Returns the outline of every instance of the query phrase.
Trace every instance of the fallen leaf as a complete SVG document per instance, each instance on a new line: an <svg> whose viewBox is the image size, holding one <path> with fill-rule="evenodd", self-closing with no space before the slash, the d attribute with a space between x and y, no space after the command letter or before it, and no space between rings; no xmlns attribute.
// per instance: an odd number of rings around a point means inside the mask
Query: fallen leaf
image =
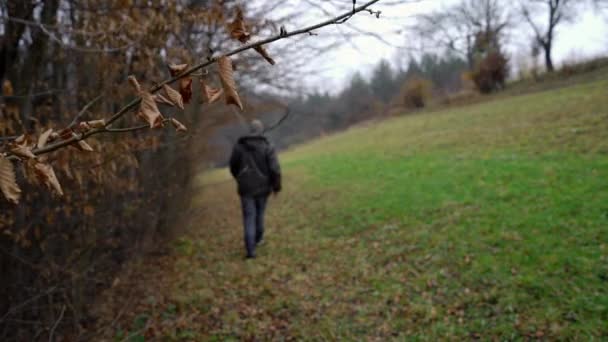
<svg viewBox="0 0 608 342"><path fill-rule="evenodd" d="M180 122L176 119L175 118L171 118L171 122L175 128L177 132L185 132L187 131L187 127Z"/></svg>
<svg viewBox="0 0 608 342"><path fill-rule="evenodd" d="M184 102L180 93L171 87L165 84L164 86L163 84L163 90L164 90L166 95L167 95L166 99L167 99L175 106L183 110L184 108Z"/></svg>
<svg viewBox="0 0 608 342"><path fill-rule="evenodd" d="M11 161L0 155L0 188L7 200L15 204L18 204L21 194L21 190L17 184L13 166Z"/></svg>
<svg viewBox="0 0 608 342"><path fill-rule="evenodd" d="M239 41L242 43L246 43L251 37L250 31L248 32L244 22L244 17L241 8L237 8L235 18L233 22L228 25L228 30L230 34L231 38Z"/></svg>
<svg viewBox="0 0 608 342"><path fill-rule="evenodd" d="M238 94L233 76L232 62L230 58L226 56L221 56L218 61L219 71L220 78L224 92L226 104L233 104L237 106L243 111L243 106Z"/></svg>
<svg viewBox="0 0 608 342"><path fill-rule="evenodd" d="M59 182L51 165L49 164L37 162L34 166L37 176L50 188L54 189L57 194L63 197L63 191Z"/></svg>
<svg viewBox="0 0 608 342"><path fill-rule="evenodd" d="M272 65L275 65L276 63L274 59L269 56L265 48L261 45L254 47L255 51L257 51L266 61Z"/></svg>

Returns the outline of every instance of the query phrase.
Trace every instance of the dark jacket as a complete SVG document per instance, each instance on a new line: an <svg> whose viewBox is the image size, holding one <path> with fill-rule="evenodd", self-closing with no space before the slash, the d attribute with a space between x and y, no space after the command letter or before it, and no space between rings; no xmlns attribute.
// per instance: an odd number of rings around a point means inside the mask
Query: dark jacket
<svg viewBox="0 0 608 342"><path fill-rule="evenodd" d="M273 147L265 137L261 136L246 136L239 139L233 149L230 161L230 171L233 177L237 180L238 186L238 191L241 196L261 196L270 194L270 192L277 192L281 191L281 172L276 153Z"/></svg>

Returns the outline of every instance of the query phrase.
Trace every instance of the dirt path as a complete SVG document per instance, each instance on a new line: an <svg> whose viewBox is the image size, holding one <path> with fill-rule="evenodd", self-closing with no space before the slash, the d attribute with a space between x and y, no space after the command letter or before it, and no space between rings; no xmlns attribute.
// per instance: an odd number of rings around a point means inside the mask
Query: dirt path
<svg viewBox="0 0 608 342"><path fill-rule="evenodd" d="M288 188L277 198L270 199L267 221L267 237L265 245L258 249L258 258L252 261L244 259L240 208L233 184L223 182L215 185L204 187L192 202L191 214L185 221L185 234L170 244L167 249L146 257L143 263L132 265L115 282L114 287L105 293L97 312L102 317L98 326L105 326L103 335L105 340L207 340L232 338L250 340L285 339L302 335L290 327L290 320L316 308L315 301L308 303L308 309L297 313L304 297L314 292L314 283L307 277L298 277L298 273L306 272L310 261L302 262L310 243L302 240L302 234L293 234L288 231L298 227L297 222L291 222L288 230L280 228L285 224L281 213L298 204L304 212L307 205L294 201Z"/></svg>

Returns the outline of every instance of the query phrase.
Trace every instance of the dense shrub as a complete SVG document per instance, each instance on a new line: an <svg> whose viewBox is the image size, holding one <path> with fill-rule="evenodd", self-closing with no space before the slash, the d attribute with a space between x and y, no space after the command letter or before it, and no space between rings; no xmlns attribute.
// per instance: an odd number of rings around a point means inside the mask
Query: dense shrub
<svg viewBox="0 0 608 342"><path fill-rule="evenodd" d="M508 75L508 61L502 53L496 51L489 53L477 62L471 76L478 90L482 93L490 93L504 88L505 82Z"/></svg>
<svg viewBox="0 0 608 342"><path fill-rule="evenodd" d="M407 108L422 108L426 106L432 94L432 84L430 81L420 78L413 78L405 82L402 88L401 93L401 100L403 105Z"/></svg>

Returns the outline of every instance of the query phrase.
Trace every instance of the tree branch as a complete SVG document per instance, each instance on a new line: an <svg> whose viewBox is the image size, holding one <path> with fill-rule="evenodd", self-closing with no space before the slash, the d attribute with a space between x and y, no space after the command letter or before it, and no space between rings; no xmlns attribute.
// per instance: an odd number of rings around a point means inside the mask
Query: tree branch
<svg viewBox="0 0 608 342"><path fill-rule="evenodd" d="M77 124L79 119L87 112L90 107L103 97L103 95L99 95L84 106L78 114L76 115L67 128L72 128Z"/></svg>
<svg viewBox="0 0 608 342"><path fill-rule="evenodd" d="M342 24L356 14L363 11L370 11L369 7L381 0L372 0L352 10L335 17L307 27L290 32L284 31L274 36L244 45L223 55L230 56L283 39L299 35L312 33L313 31L326 26ZM140 104L142 98L136 98L106 120L106 124L104 128L93 129L65 140L50 144L40 148L33 149L32 152L36 155L45 154L87 138L93 135L101 133L108 132L108 127L138 105ZM198 64L178 75L160 83L150 89L150 93L154 93L161 89L165 85L172 84L181 78L188 76L200 69L207 67L217 62L220 57L209 57L207 61Z"/></svg>
<svg viewBox="0 0 608 342"><path fill-rule="evenodd" d="M265 129L264 128L263 134L264 134L273 130L280 126L289 116L290 114L290 109L287 105L285 113L283 115L277 122L270 126Z"/></svg>
<svg viewBox="0 0 608 342"><path fill-rule="evenodd" d="M61 320L62 320L65 312L66 306L64 305L58 319L53 326L50 332L49 337L49 342L52 342L53 340L54 333Z"/></svg>

